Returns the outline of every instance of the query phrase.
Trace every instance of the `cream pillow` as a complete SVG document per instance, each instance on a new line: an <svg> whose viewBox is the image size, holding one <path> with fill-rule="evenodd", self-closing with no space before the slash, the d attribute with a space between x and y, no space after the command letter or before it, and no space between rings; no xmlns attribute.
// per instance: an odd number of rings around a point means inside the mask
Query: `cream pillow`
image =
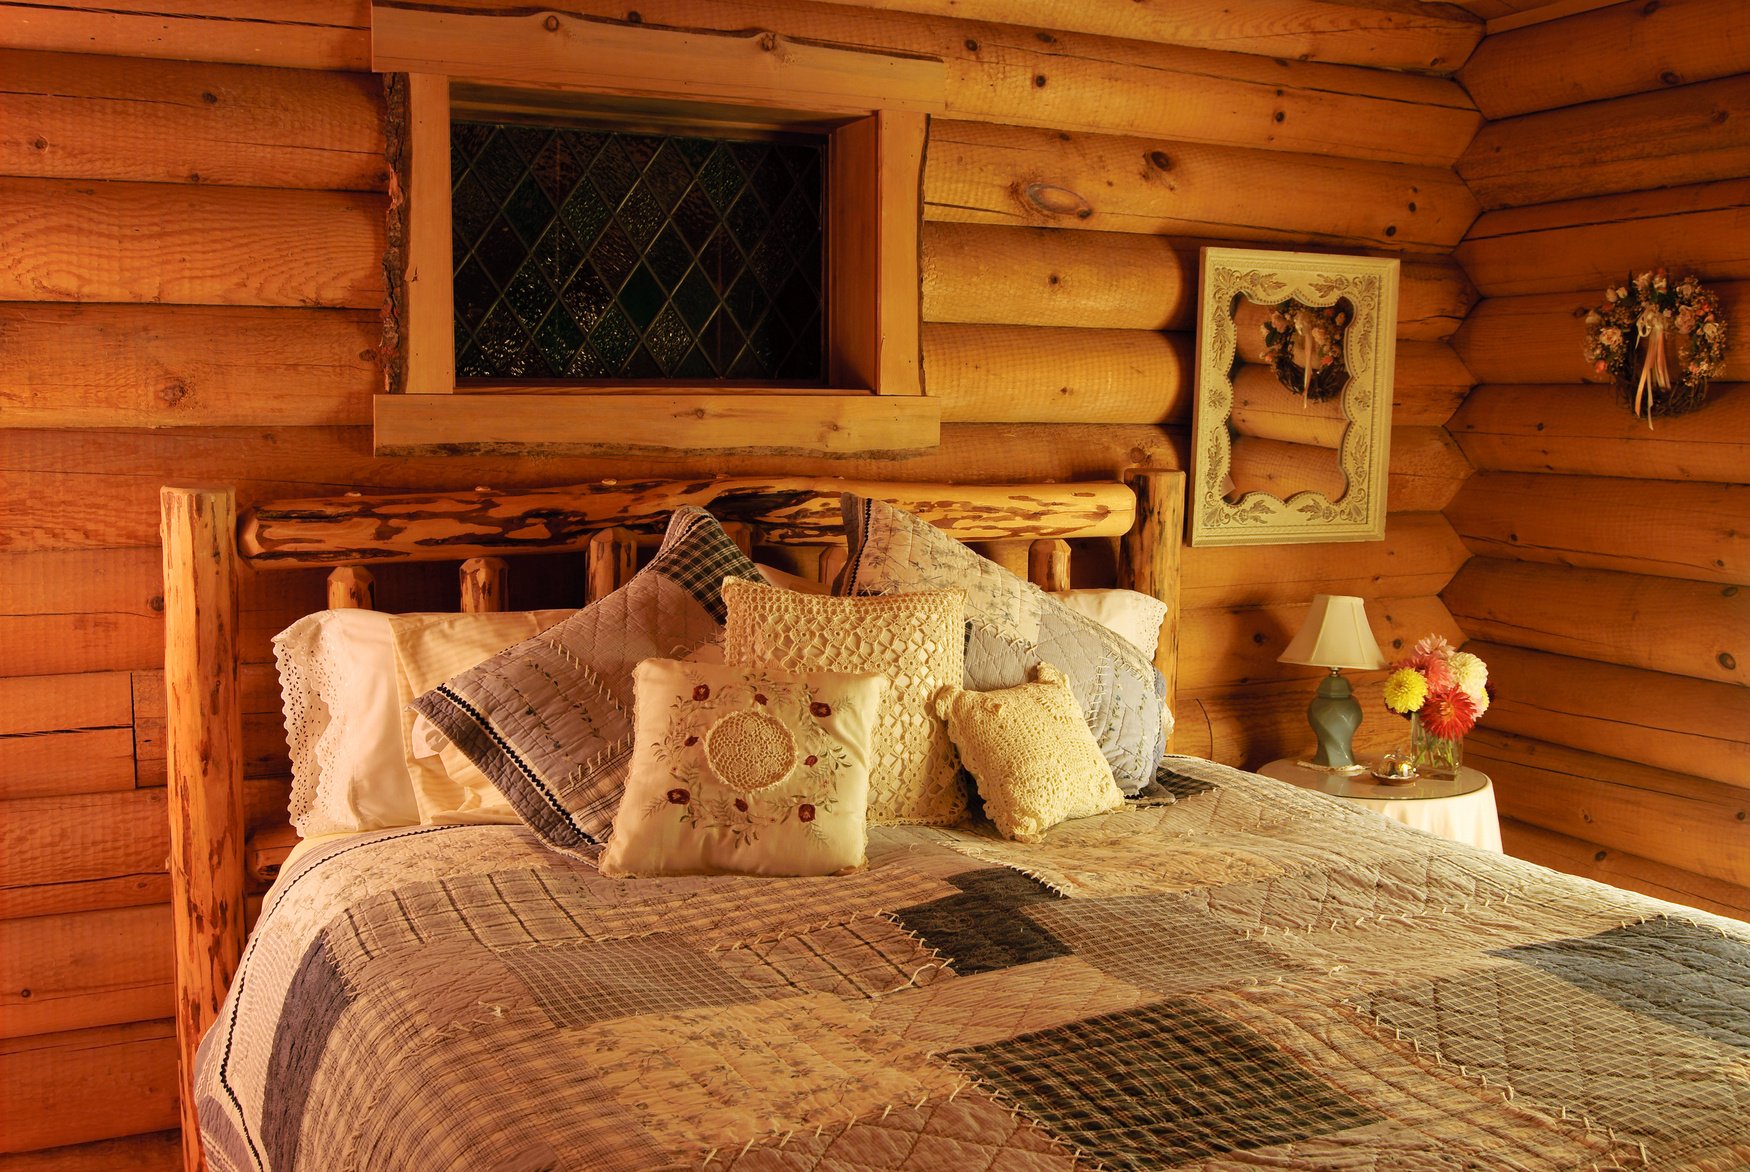
<svg viewBox="0 0 1750 1172"><path fill-rule="evenodd" d="M629 772L610 839L599 861L602 874L616 877L689 874L826 875L861 867L866 862L868 785L872 737L887 680L875 674L803 673L666 659L646 659L633 668L634 739Z"/></svg>
<svg viewBox="0 0 1750 1172"><path fill-rule="evenodd" d="M977 786L986 814L1004 836L1021 842L1035 842L1047 829L1063 821L1108 812L1123 805L1123 795L1070 690L1066 677L1047 662L1035 666L1033 682L984 693L953 687L942 688L935 705Z"/></svg>
<svg viewBox="0 0 1750 1172"><path fill-rule="evenodd" d="M435 686L576 613L569 609L522 612L415 614L391 616L398 718L405 762L421 823L517 823L521 819L486 776L455 746L434 729L410 707L413 700Z"/></svg>
<svg viewBox="0 0 1750 1172"><path fill-rule="evenodd" d="M1051 595L1075 612L1097 621L1135 646L1152 663L1158 646L1161 627L1169 609L1166 603L1150 595L1127 589L1090 589L1055 592Z"/></svg>
<svg viewBox="0 0 1750 1172"><path fill-rule="evenodd" d="M892 681L878 719L870 784L869 821L874 824L914 823L951 826L964 818L968 798L958 778L958 762L946 730L929 705L940 686L963 682L965 640L964 593L957 589L867 597L841 597L806 595L748 581L726 580L722 589L727 608L725 655L727 662L797 672L831 671L880 673Z"/></svg>

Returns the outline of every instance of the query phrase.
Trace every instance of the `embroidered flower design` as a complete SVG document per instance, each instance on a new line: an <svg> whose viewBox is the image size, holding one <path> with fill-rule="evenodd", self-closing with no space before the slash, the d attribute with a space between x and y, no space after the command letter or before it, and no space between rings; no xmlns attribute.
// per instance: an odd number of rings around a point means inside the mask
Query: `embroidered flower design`
<svg viewBox="0 0 1750 1172"><path fill-rule="evenodd" d="M798 820L803 823L810 823L815 820L816 812L815 807L811 804L805 804L799 806L797 810Z"/></svg>
<svg viewBox="0 0 1750 1172"><path fill-rule="evenodd" d="M809 754L804 760L804 764L808 766L813 766L817 764L818 760L818 756L814 754Z"/></svg>
<svg viewBox="0 0 1750 1172"><path fill-rule="evenodd" d="M690 799L690 792L684 788L677 787L668 790L666 796L669 803L674 804L686 804Z"/></svg>
<svg viewBox="0 0 1750 1172"><path fill-rule="evenodd" d="M768 702L768 697L763 693L756 692L753 698L755 702L762 705L766 705Z"/></svg>
<svg viewBox="0 0 1750 1172"><path fill-rule="evenodd" d="M710 693L710 689L709 685L701 683L694 688L692 694L693 701L703 701L709 698Z"/></svg>
<svg viewBox="0 0 1750 1172"><path fill-rule="evenodd" d="M696 745L700 738L696 735L690 735L685 738L683 745L689 747Z"/></svg>
<svg viewBox="0 0 1750 1172"><path fill-rule="evenodd" d="M748 804L745 799L739 798L734 799L734 807L739 812L746 813L749 809Z"/></svg>
<svg viewBox="0 0 1750 1172"><path fill-rule="evenodd" d="M832 709L830 705L823 702L815 701L810 704L810 711L813 716L817 718L823 718L832 715Z"/></svg>

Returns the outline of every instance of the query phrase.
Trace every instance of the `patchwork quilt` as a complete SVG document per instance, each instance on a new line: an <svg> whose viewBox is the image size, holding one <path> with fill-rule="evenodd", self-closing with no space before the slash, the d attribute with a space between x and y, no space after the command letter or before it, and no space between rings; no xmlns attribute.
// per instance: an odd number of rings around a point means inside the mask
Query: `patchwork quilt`
<svg viewBox="0 0 1750 1172"><path fill-rule="evenodd" d="M868 868L843 878L609 880L513 826L424 827L348 839L308 854L276 884L218 1021L203 1042L196 1080L206 1155L213 1169L1154 1169L1738 1168L1750 1165L1750 928L1434 838L1308 792L1197 760L1170 758L1153 795L1019 846L975 829L892 827L873 830Z"/></svg>

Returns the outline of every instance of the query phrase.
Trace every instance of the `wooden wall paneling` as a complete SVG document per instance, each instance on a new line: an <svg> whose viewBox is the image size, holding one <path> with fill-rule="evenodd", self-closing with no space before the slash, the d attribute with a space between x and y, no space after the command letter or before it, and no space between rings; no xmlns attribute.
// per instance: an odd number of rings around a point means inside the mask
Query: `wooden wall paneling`
<svg viewBox="0 0 1750 1172"><path fill-rule="evenodd" d="M1310 596L1294 602L1251 607L1223 606L1198 608L1186 614L1181 628L1179 663L1180 687L1200 694L1225 687L1289 680L1305 680L1308 702L1323 671L1276 661L1299 629L1311 600ZM1429 633L1438 632L1456 643L1462 642L1465 632L1437 596L1413 598L1369 598L1369 617L1382 649L1409 644Z"/></svg>
<svg viewBox="0 0 1750 1172"><path fill-rule="evenodd" d="M163 873L168 855L168 818L166 800L162 788L23 799L7 802L0 828L0 892L11 893L13 889Z"/></svg>
<svg viewBox="0 0 1750 1172"><path fill-rule="evenodd" d="M1515 473L1486 473L1470 478L1445 513L1474 554L1729 584L1750 583L1750 532L1743 524L1750 511L1750 485Z"/></svg>
<svg viewBox="0 0 1750 1172"><path fill-rule="evenodd" d="M1226 685L1204 689L1181 689L1175 711L1181 725L1175 735L1174 751L1247 766L1256 766L1279 757L1313 753L1316 744L1306 715L1316 687L1316 679L1308 678L1250 685ZM1408 743L1408 723L1383 707L1383 673L1347 674L1365 716L1355 734L1354 747L1362 756L1377 755Z"/></svg>
<svg viewBox="0 0 1750 1172"><path fill-rule="evenodd" d="M75 1145L62 1146L28 1153L0 1155L0 1172L183 1172L179 1130L148 1133Z"/></svg>
<svg viewBox="0 0 1750 1172"><path fill-rule="evenodd" d="M0 49L0 73L9 80L0 107L16 130L0 142L0 174L34 177L381 191L386 184L381 83L372 75L86 55L42 53Z"/></svg>
<svg viewBox="0 0 1750 1172"><path fill-rule="evenodd" d="M925 219L1024 226L1047 226L1152 234L1172 234L1300 244L1314 238L1321 243L1445 252L1456 245L1478 210L1473 196L1453 172L1431 167L1328 158L1195 143L1063 132L967 122L939 121L933 125L924 183Z"/></svg>
<svg viewBox="0 0 1750 1172"><path fill-rule="evenodd" d="M1581 658L1743 686L1750 685L1750 591L1735 585L1481 557L1469 560L1441 596L1469 637Z"/></svg>
<svg viewBox="0 0 1750 1172"><path fill-rule="evenodd" d="M1452 347L1444 341L1400 340L1397 344L1392 392L1393 396L1392 422L1394 426L1443 426L1465 397L1474 380Z"/></svg>
<svg viewBox="0 0 1750 1172"><path fill-rule="evenodd" d="M0 1116L9 1122L0 1136L0 1151L15 1152L163 1130L177 1126L176 1043L173 1021L153 1020L0 1040Z"/></svg>
<svg viewBox="0 0 1750 1172"><path fill-rule="evenodd" d="M1333 2L1309 5L1300 0L1254 0L1242 11L1228 4L1204 2L1122 6L1094 5L1052 0L829 0L833 3L985 21L1020 23L1112 37L1256 54L1283 59L1341 62L1390 69L1448 72L1467 59L1480 38L1482 23L1450 12L1405 7L1400 10Z"/></svg>
<svg viewBox="0 0 1750 1172"><path fill-rule="evenodd" d="M946 64L945 101L949 117L1058 130L1142 135L1451 167L1481 121L1463 90L1448 79L1172 46L1023 27L783 0L653 0L638 5L639 20L648 25L725 29L764 28L793 37L935 56ZM609 0L578 0L570 9L614 20L625 20L626 8Z"/></svg>
<svg viewBox="0 0 1750 1172"><path fill-rule="evenodd" d="M134 735L131 727L71 729L62 732L0 736L0 800L129 789L135 784Z"/></svg>
<svg viewBox="0 0 1750 1172"><path fill-rule="evenodd" d="M1486 118L1495 119L1708 80L1743 72L1750 57L1750 9L1739 0L1661 0L1656 4L1627 0L1565 18L1487 36L1457 75Z"/></svg>
<svg viewBox="0 0 1750 1172"><path fill-rule="evenodd" d="M307 306L378 308L383 299L384 198L371 193L21 178L0 178L0 235L10 243L0 268L0 300Z"/></svg>
<svg viewBox="0 0 1750 1172"><path fill-rule="evenodd" d="M1195 343L1189 334L1138 330L1068 329L1022 326L943 324L927 324L923 330L924 364L931 396L941 400L944 422L998 422L1167 423L1189 426Z"/></svg>
<svg viewBox="0 0 1750 1172"><path fill-rule="evenodd" d="M120 9L102 0L35 0L0 4L0 19L6 24L8 43L17 48L73 52L115 47L134 57L239 63L323 70L367 70L369 66L369 12L366 0L301 0L294 8L272 0L160 0L147 9Z"/></svg>
<svg viewBox="0 0 1750 1172"><path fill-rule="evenodd" d="M16 1037L157 1019L173 1013L169 908L166 904L0 921L0 1037Z"/></svg>
<svg viewBox="0 0 1750 1172"><path fill-rule="evenodd" d="M1441 511L1452 501L1473 471L1444 427L1394 426L1391 431L1390 470L1386 501L1391 511Z"/></svg>
<svg viewBox="0 0 1750 1172"><path fill-rule="evenodd" d="M377 358L381 324L377 310L359 310L0 302L0 335L8 340L9 368L3 397L6 426L40 428L364 424L371 420L371 397L381 381Z"/></svg>
<svg viewBox="0 0 1750 1172"><path fill-rule="evenodd" d="M1652 430L1618 403L1613 389L1591 385L1485 385L1474 388L1447 426L1467 458L1480 471L1523 472L1720 482L1750 479L1750 383L1712 383L1705 408L1683 416L1660 418Z"/></svg>
<svg viewBox="0 0 1750 1172"><path fill-rule="evenodd" d="M1620 851L1504 816L1500 823L1506 854L1565 872L1740 920L1750 917L1750 889Z"/></svg>
<svg viewBox="0 0 1750 1172"><path fill-rule="evenodd" d="M1750 74L1485 123L1455 167L1486 210L1652 188L1738 178L1750 171L1750 122L1738 114L1750 105Z"/></svg>
<svg viewBox="0 0 1750 1172"><path fill-rule="evenodd" d="M0 678L0 737L27 735L51 735L67 731L126 727L133 717L129 675L124 672L96 672L80 674Z"/></svg>
<svg viewBox="0 0 1750 1172"><path fill-rule="evenodd" d="M1480 302L1452 340L1455 350L1478 383L1550 383L1603 381L1582 356L1585 313L1603 301L1604 286L1595 290L1490 298ZM1750 381L1750 331L1731 330L1718 382ZM1750 280L1707 281L1709 288L1718 295L1728 322L1750 321Z"/></svg>
<svg viewBox="0 0 1750 1172"><path fill-rule="evenodd" d="M1405 341L1439 341L1452 337L1479 296L1462 268L1448 257L1408 257L1401 258L1399 286L1397 336L1400 341L1398 348L1400 360Z"/></svg>
<svg viewBox="0 0 1750 1172"><path fill-rule="evenodd" d="M243 662L239 672L242 719L244 776L254 778L290 776L290 767L277 666L271 662ZM162 671L142 671L131 673L134 711L133 726L135 763L138 786L153 786L166 784L166 701Z"/></svg>
<svg viewBox="0 0 1750 1172"><path fill-rule="evenodd" d="M1454 254L1479 290L1490 297L1581 290L1601 292L1628 274L1663 265L1675 277L1692 271L1709 283L1750 276L1750 177L1487 212L1476 221Z"/></svg>
<svg viewBox="0 0 1750 1172"><path fill-rule="evenodd" d="M1750 745L1741 732L1750 725L1750 689L1481 641L1474 641L1465 648L1484 658L1497 693L1485 720L1490 730L1581 747L1598 754L1741 786L1750 786Z"/></svg>
<svg viewBox="0 0 1750 1172"><path fill-rule="evenodd" d="M1490 773L1502 815L1728 882L1750 886L1750 790L1564 746L1479 728L1466 738L1465 760Z"/></svg>
<svg viewBox="0 0 1750 1172"><path fill-rule="evenodd" d="M0 676L34 676L136 668L161 663L163 650L161 573L155 549L0 553L0 598L5 598L4 614L0 614ZM32 545L27 518L16 511L18 497L0 495L0 519L13 548Z"/></svg>

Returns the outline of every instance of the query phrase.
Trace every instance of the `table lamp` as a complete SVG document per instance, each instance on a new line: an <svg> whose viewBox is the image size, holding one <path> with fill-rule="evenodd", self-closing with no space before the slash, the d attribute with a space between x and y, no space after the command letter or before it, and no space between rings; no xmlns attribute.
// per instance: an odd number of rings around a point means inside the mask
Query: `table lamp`
<svg viewBox="0 0 1750 1172"><path fill-rule="evenodd" d="M1341 669L1374 670L1385 666L1386 662L1373 635L1360 597L1316 594L1299 632L1278 658L1279 662L1330 668L1308 709L1308 718L1318 742L1318 750L1310 765L1334 771L1352 772L1365 768L1356 764L1352 755L1352 738L1363 716L1348 681L1341 676Z"/></svg>

